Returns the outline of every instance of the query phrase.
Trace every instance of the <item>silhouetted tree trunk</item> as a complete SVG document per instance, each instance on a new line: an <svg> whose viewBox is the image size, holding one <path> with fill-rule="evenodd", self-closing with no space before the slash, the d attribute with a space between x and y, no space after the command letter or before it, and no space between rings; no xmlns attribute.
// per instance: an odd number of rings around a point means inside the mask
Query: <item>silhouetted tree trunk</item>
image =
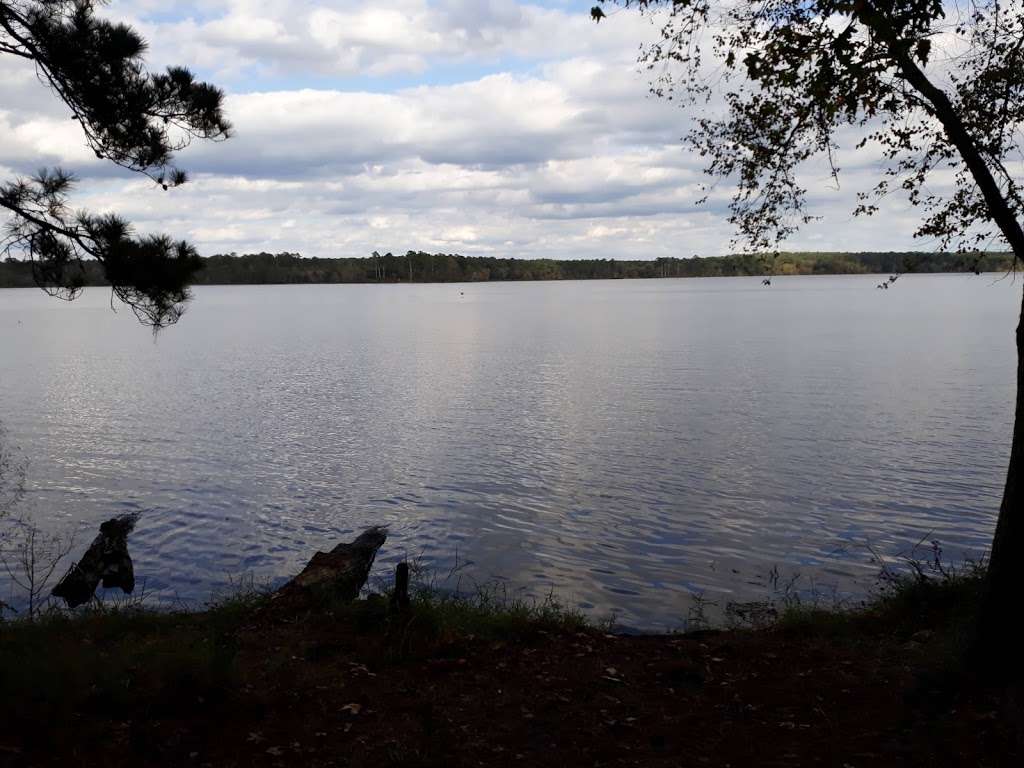
<svg viewBox="0 0 1024 768"><path fill-rule="evenodd" d="M1017 387L1015 416L1010 459L1001 507L992 546L988 572L988 589L983 607L980 628L983 643L996 650L1000 658L1008 658L1011 645L1016 646L1016 634L1008 626L1013 620L1015 603L1024 592L1024 566L1018 561L1024 553L1024 466L1024 304L1022 304L1021 317L1016 332L1017 362ZM1024 251L1014 250L1018 259L1024 257Z"/></svg>
<svg viewBox="0 0 1024 768"><path fill-rule="evenodd" d="M1011 621L1009 608L1024 591L1024 566L1014 561L1024 555L1024 430L1024 299L1016 332L1017 382L1014 424L1011 451L1004 492L992 545L987 577L987 587L978 628L981 643L986 652L993 653L992 661L1002 666L1012 659L1011 638L1014 634L1007 625ZM946 93L930 81L899 40L891 39L890 47L904 77L928 102L951 142L958 150L982 193L992 218L1012 248L1016 262L1024 260L1024 231L962 119ZM875 28L882 37L887 31Z"/></svg>

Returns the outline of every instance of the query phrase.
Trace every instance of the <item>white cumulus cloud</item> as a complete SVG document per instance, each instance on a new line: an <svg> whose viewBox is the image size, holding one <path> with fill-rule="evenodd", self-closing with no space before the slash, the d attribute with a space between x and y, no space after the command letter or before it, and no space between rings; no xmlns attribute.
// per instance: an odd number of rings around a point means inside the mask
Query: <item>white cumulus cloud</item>
<svg viewBox="0 0 1024 768"><path fill-rule="evenodd" d="M221 0L167 4L144 0L116 0L102 12L134 23L148 37L150 65L185 64L228 90L226 107L237 134L226 143L196 143L179 156L193 176L192 183L168 193L93 157L66 108L40 84L30 65L0 59L0 165L7 176L59 164L82 177L74 205L124 214L141 231L162 231L194 240L202 252L285 250L316 256L362 256L376 250L418 249L520 257L650 258L722 253L731 237L724 210L728 185L715 189L705 209L694 205L703 194L702 162L680 141L689 121L682 111L647 94L647 74L636 71L637 46L657 33L652 23L626 11L597 26L588 19L589 2L527 3L493 0L298 3L287 0ZM885 227L867 227L849 217L854 190L868 186L877 170L877 152L838 154L853 183L834 193L820 167L808 169L822 223L809 227L792 245L829 249L921 247L910 238L915 218L895 201Z"/></svg>

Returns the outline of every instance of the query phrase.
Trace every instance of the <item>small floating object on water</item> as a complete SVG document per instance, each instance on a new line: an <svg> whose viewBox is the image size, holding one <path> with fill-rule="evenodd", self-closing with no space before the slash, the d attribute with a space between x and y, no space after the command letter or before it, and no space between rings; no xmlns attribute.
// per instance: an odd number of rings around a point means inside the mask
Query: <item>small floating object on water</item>
<svg viewBox="0 0 1024 768"><path fill-rule="evenodd" d="M766 286L770 286L772 281L768 278L764 278L762 282L762 285Z"/></svg>
<svg viewBox="0 0 1024 768"><path fill-rule="evenodd" d="M883 289L888 290L890 286L896 282L900 275L896 274L897 275L892 275L877 286L878 289Z"/></svg>

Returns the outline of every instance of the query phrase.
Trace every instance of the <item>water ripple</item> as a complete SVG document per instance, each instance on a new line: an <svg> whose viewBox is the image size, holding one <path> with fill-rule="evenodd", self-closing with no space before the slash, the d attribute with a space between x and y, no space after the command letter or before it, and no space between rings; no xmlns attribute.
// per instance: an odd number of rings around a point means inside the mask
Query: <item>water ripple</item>
<svg viewBox="0 0 1024 768"><path fill-rule="evenodd" d="M697 591L713 599L762 598L773 566L849 590L863 589L873 574L866 546L890 555L926 537L940 539L951 556L980 553L990 538L1008 453L1013 397L1013 325L1020 287L957 276L912 276L882 297L870 277L777 279L771 290L752 290L746 279L474 285L468 302L451 286L337 286L201 288L184 322L154 340L125 313L109 313L106 292L91 290L68 306L33 291L0 291L0 418L31 461L29 502L46 521L75 523L86 543L101 520L124 511L145 511L132 544L138 571L156 593L200 601L241 574L275 582L298 569L312 553L373 524L388 524L392 535L376 566L379 575L408 555L446 575L457 563L462 586L498 578L525 595L556 594L598 616L613 612L627 625L650 628L678 626Z"/></svg>

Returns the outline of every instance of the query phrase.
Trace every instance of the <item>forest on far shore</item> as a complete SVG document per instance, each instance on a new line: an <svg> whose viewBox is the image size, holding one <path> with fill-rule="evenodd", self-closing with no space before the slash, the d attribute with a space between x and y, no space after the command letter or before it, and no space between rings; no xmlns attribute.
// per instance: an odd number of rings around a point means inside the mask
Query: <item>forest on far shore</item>
<svg viewBox="0 0 1024 768"><path fill-rule="evenodd" d="M1004 272L1013 268L1012 254L997 252L961 253L887 252L835 253L796 252L765 256L755 254L647 260L568 260L480 257L410 251L403 255L386 254L360 258L306 258L297 253L221 254L203 258L204 268L196 275L195 285L241 284L451 282L649 278L823 274L869 274L963 272ZM30 287L35 285L32 263L10 258L0 262L0 287ZM80 284L87 286L107 285L98 262L84 262Z"/></svg>

